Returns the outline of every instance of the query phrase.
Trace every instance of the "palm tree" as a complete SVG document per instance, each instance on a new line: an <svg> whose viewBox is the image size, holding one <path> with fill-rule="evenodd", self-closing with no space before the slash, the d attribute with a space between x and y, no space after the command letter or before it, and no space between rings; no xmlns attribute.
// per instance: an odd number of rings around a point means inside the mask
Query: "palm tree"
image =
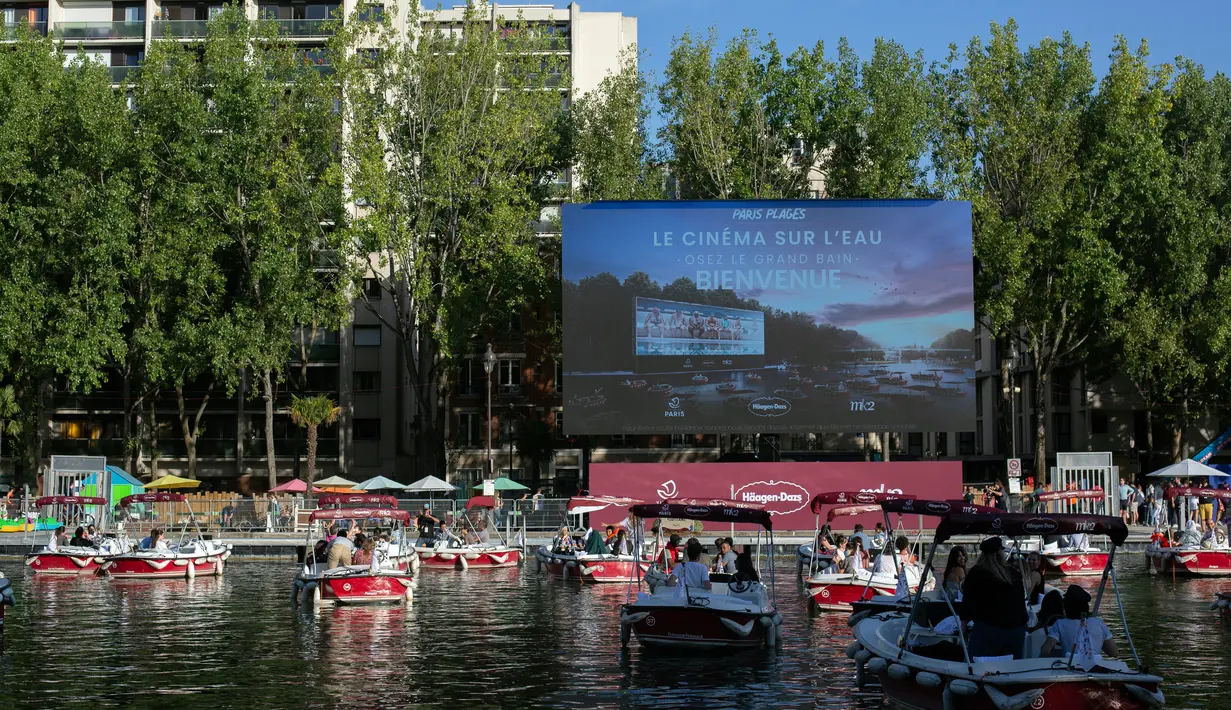
<svg viewBox="0 0 1231 710"><path fill-rule="evenodd" d="M307 435L307 461L306 494L310 496L314 479L318 439L317 434L319 426L328 426L333 424L342 412L342 408L335 405L332 399L324 395L308 397L293 396L290 408L290 417L294 423L305 428Z"/></svg>
<svg viewBox="0 0 1231 710"><path fill-rule="evenodd" d="M19 419L20 411L14 390L11 385L0 387L0 460L2 460L2 451L3 435L17 436L23 431Z"/></svg>

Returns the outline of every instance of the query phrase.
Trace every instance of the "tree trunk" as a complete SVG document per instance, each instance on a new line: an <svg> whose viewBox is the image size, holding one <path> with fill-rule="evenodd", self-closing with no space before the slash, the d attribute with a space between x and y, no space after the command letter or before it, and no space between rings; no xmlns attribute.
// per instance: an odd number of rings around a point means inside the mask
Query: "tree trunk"
<svg viewBox="0 0 1231 710"><path fill-rule="evenodd" d="M318 426L314 424L310 424L307 428L307 471L305 481L307 485L305 494L307 498L312 498L312 485L315 478L315 471L318 441Z"/></svg>
<svg viewBox="0 0 1231 710"><path fill-rule="evenodd" d="M1170 445L1171 463L1178 463L1182 460L1181 453L1181 448L1183 433L1181 424L1177 421L1172 421L1170 425L1171 429L1171 438Z"/></svg>
<svg viewBox="0 0 1231 710"><path fill-rule="evenodd" d="M135 470L133 466L134 461L135 445L133 438L133 410L131 392L131 367L125 367L122 381L123 414L122 427L122 435L124 443L123 466L124 470L131 472Z"/></svg>
<svg viewBox="0 0 1231 710"><path fill-rule="evenodd" d="M881 432L882 442L883 462L891 462L892 432Z"/></svg>
<svg viewBox="0 0 1231 710"><path fill-rule="evenodd" d="M177 406L183 439L185 443L188 462L188 478L197 479L197 446L200 430L200 424L210 396L209 392L213 389L211 381L199 406L190 418L182 385L177 384L175 388L177 399Z"/></svg>
<svg viewBox="0 0 1231 710"><path fill-rule="evenodd" d="M1013 384L1010 371L1010 360L1002 355L1000 359L1000 393L1002 401L1000 410L1003 416L999 418L999 451L1003 453L1010 452L1015 428L1013 401L1014 394L1012 390ZM997 339L997 347L998 353L1008 352L1008 339L1003 337Z"/></svg>
<svg viewBox="0 0 1231 710"><path fill-rule="evenodd" d="M133 462L135 467L129 471L138 476L145 474L145 462L144 458L146 442L148 432L146 431L147 423L144 415L145 411L145 405L143 401L134 409L135 448Z"/></svg>
<svg viewBox="0 0 1231 710"><path fill-rule="evenodd" d="M158 442L159 430L157 418L157 406L158 392L155 392L154 397L150 404L150 429L151 465L151 474L152 478L157 478L159 473L159 463L161 456L161 452L158 446Z"/></svg>
<svg viewBox="0 0 1231 710"><path fill-rule="evenodd" d="M1153 415L1153 409L1151 405L1147 404L1145 411L1146 425L1147 429L1145 442L1146 448L1145 455L1140 463L1143 471L1152 471L1153 469L1150 465L1154 448Z"/></svg>
<svg viewBox="0 0 1231 710"><path fill-rule="evenodd" d="M1035 461L1034 465L1036 482L1042 482L1047 481L1047 402L1048 386L1050 378L1050 369L1043 369L1041 357L1034 359L1036 365L1034 385L1034 414L1036 425L1034 448Z"/></svg>
<svg viewBox="0 0 1231 710"><path fill-rule="evenodd" d="M270 490L277 486L277 474L273 428L274 418L274 397L271 370L266 368L262 373L262 385L265 410L265 435L268 481Z"/></svg>

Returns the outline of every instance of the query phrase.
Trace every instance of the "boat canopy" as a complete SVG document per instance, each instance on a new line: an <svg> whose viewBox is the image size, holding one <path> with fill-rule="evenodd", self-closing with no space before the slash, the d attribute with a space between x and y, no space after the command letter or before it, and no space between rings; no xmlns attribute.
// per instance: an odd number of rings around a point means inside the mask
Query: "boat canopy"
<svg viewBox="0 0 1231 710"><path fill-rule="evenodd" d="M810 506L811 511L815 514L820 514L824 505L870 505L903 498L914 498L915 496L903 493L888 493L843 491L841 492L829 492L819 494L812 499Z"/></svg>
<svg viewBox="0 0 1231 710"><path fill-rule="evenodd" d="M1198 488L1188 487L1173 487L1166 490L1166 496L1169 500L1179 496L1212 497L1227 500L1231 500L1231 490L1227 489Z"/></svg>
<svg viewBox="0 0 1231 710"><path fill-rule="evenodd" d="M881 512L880 506L872 505L861 505L857 506L849 506L833 508L829 512L827 518L827 522L832 522L836 517L843 516L851 516L869 513Z"/></svg>
<svg viewBox="0 0 1231 710"><path fill-rule="evenodd" d="M317 498L318 504L323 506L330 505L370 505L387 506L393 508L398 507L398 501L396 497L388 495L370 494L343 494L339 495L322 495Z"/></svg>
<svg viewBox="0 0 1231 710"><path fill-rule="evenodd" d="M71 496L46 496L35 499L35 506L40 507L50 505L68 504L85 505L107 505L107 499L99 497Z"/></svg>
<svg viewBox="0 0 1231 710"><path fill-rule="evenodd" d="M494 496L489 496L482 495L478 496L474 496L467 501L465 508L467 510L480 507L485 508L494 508L496 505L496 500Z"/></svg>
<svg viewBox="0 0 1231 710"><path fill-rule="evenodd" d="M718 499L709 500L701 499L671 499L658 503L641 503L629 507L630 515L640 518L669 518L730 523L752 523L760 525L768 530L772 530L772 522L770 513L759 506L752 506L728 500Z"/></svg>
<svg viewBox="0 0 1231 710"><path fill-rule="evenodd" d="M120 502L121 506L127 506L134 502L139 503L170 502L182 502L186 501L186 497L183 493L178 493L156 492L158 493L146 493L130 495L122 498Z"/></svg>
<svg viewBox="0 0 1231 710"><path fill-rule="evenodd" d="M410 512L394 508L334 508L332 509L318 509L313 511L310 516L310 520L355 520L378 519L394 519L405 523L410 520Z"/></svg>
<svg viewBox="0 0 1231 710"><path fill-rule="evenodd" d="M645 503L644 501L637 499L607 496L573 496L568 503L567 510L568 514L582 514L596 512L614 506L621 508L627 508L633 505Z"/></svg>
<svg viewBox="0 0 1231 710"><path fill-rule="evenodd" d="M941 516L954 513L969 514L982 514L995 515L1001 513L999 509L987 506L969 504L962 500L953 499L943 500L927 500L911 498L898 498L882 502L878 507L888 513L911 514Z"/></svg>
<svg viewBox="0 0 1231 710"><path fill-rule="evenodd" d="M1077 490L1061 490L1040 492L1035 495L1036 500L1042 502L1072 499L1100 499L1105 496L1104 491L1100 488Z"/></svg>
<svg viewBox="0 0 1231 710"><path fill-rule="evenodd" d="M935 542L943 542L955 535L967 534L1000 535L1012 537L1083 533L1107 535L1116 546L1123 544L1128 534L1128 528L1120 518L1096 515L1066 514L1042 515L1001 513L980 515L952 514L942 519L935 532Z"/></svg>

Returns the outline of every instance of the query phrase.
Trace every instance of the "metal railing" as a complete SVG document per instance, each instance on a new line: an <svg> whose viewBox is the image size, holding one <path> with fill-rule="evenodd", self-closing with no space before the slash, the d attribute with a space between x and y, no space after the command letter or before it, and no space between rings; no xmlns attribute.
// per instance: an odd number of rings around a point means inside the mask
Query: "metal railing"
<svg viewBox="0 0 1231 710"><path fill-rule="evenodd" d="M154 20L152 28L152 38L160 38L166 36L177 38L201 38L206 37L208 20Z"/></svg>
<svg viewBox="0 0 1231 710"><path fill-rule="evenodd" d="M276 23L280 33L294 38L319 37L328 37L335 34L333 21L321 19L277 19L271 21Z"/></svg>
<svg viewBox="0 0 1231 710"><path fill-rule="evenodd" d="M44 21L42 22L35 22L20 21L12 23L0 25L0 41L17 39L20 35L23 27L27 28L33 34L45 36L47 32L48 23Z"/></svg>
<svg viewBox="0 0 1231 710"><path fill-rule="evenodd" d="M121 22L55 22L55 34L59 39L68 40L89 40L144 39L145 22Z"/></svg>

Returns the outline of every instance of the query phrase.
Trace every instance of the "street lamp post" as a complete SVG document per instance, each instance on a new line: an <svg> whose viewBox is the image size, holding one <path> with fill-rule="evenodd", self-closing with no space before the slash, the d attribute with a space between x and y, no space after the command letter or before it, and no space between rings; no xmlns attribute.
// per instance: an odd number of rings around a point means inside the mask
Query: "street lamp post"
<svg viewBox="0 0 1231 710"><path fill-rule="evenodd" d="M484 370L487 375L487 413L486 424L487 432L486 443L487 471L489 478L492 474L493 467L492 457L491 420L492 416L491 395L492 386L491 388L492 373L497 363L497 359L493 351L490 343L488 343L486 351L483 356L483 366Z"/></svg>

